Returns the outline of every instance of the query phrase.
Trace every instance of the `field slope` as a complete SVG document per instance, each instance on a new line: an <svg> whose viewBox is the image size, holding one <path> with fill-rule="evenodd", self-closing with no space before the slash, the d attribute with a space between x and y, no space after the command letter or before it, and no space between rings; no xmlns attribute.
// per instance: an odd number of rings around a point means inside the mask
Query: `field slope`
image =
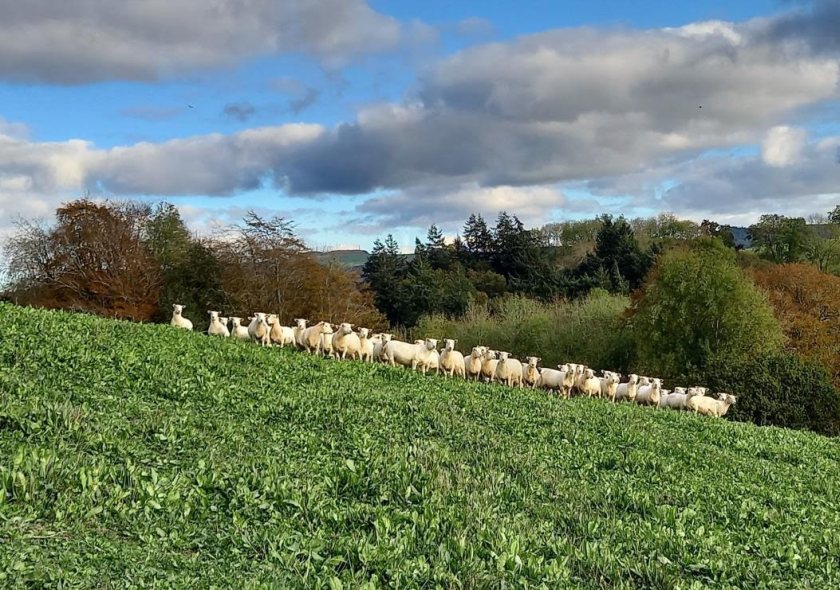
<svg viewBox="0 0 840 590"><path fill-rule="evenodd" d="M62 587L311 588L833 588L840 587L840 450L837 441L810 434L581 399L562 402L543 393L452 382L387 367L323 361L289 350L269 349L177 331L167 326L139 325L0 304L0 588Z"/></svg>

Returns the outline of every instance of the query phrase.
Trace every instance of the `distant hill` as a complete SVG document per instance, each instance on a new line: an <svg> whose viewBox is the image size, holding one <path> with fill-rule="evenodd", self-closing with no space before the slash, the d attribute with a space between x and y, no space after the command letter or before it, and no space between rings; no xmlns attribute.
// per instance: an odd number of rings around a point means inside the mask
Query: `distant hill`
<svg viewBox="0 0 840 590"><path fill-rule="evenodd" d="M321 264L326 264L335 263L347 269L357 267L364 265L370 253L365 250L335 250L324 252L312 252Z"/></svg>
<svg viewBox="0 0 840 590"><path fill-rule="evenodd" d="M361 269L371 254L365 250L333 250L325 252L311 252L321 264L337 263L342 267L346 269ZM410 260L414 258L414 253L402 254L405 259Z"/></svg>

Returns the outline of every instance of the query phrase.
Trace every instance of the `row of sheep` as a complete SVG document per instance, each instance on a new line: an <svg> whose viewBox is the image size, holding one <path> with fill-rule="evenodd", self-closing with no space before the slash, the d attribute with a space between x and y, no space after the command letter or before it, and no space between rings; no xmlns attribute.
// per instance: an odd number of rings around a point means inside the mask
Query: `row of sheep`
<svg viewBox="0 0 840 590"><path fill-rule="evenodd" d="M381 362L392 366L401 365L426 373L430 371L452 377L502 383L511 387L544 388L568 399L573 393L607 399L613 402L628 401L642 405L686 411L717 417L723 416L736 401L735 396L725 393L710 394L706 387L676 387L672 390L663 389L661 379L631 374L622 383L622 374L604 370L599 378L592 369L581 364L567 363L553 368L539 367L540 357L529 357L523 362L512 357L508 352L492 350L484 346L475 346L467 356L455 349L456 340L446 338L439 352L437 339L427 338L410 343L394 339L391 334L372 334L364 327L355 332L351 323L332 324L324 320L308 327L306 319L297 319L294 327L281 326L277 314L255 313L244 326L240 317L222 317L218 311L209 311L210 319L208 334L256 342L263 346L294 346L307 352L343 360L348 358L369 362ZM192 330L192 323L182 315L184 306L175 304L171 322L173 326Z"/></svg>

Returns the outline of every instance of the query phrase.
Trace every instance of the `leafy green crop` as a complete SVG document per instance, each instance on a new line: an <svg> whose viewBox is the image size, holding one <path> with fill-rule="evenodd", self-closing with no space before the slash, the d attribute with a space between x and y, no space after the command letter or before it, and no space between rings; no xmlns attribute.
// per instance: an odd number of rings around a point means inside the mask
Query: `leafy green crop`
<svg viewBox="0 0 840 590"><path fill-rule="evenodd" d="M812 434L583 399L561 401L542 392L444 380L378 365L324 361L289 350L267 349L154 325L142 325L0 305L0 588L294 588L826 588L840 588L840 447L837 441Z"/></svg>

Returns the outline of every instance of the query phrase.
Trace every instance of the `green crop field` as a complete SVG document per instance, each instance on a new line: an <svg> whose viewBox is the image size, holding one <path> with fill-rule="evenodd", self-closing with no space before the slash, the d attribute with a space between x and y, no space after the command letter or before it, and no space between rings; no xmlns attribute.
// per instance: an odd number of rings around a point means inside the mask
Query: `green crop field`
<svg viewBox="0 0 840 590"><path fill-rule="evenodd" d="M291 350L269 349L154 325L141 325L0 305L0 588L674 588L840 588L840 444L813 434L584 399L561 401L542 392L456 382L377 365L319 360Z"/></svg>

